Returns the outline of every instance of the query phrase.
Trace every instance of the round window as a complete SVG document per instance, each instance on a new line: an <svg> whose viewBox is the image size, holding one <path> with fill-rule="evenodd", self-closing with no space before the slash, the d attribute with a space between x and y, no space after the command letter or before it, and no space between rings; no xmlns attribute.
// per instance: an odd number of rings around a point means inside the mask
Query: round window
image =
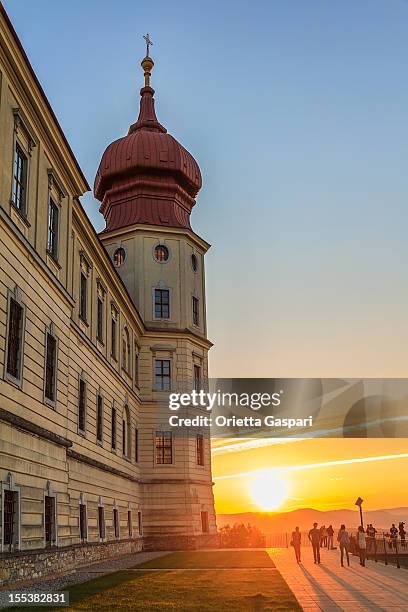
<svg viewBox="0 0 408 612"><path fill-rule="evenodd" d="M169 252L168 248L164 245L157 245L154 250L154 254L155 258L158 262L166 262L169 258Z"/></svg>
<svg viewBox="0 0 408 612"><path fill-rule="evenodd" d="M197 272L198 268L198 260L197 256L193 253L191 256L191 262L192 268L194 272Z"/></svg>
<svg viewBox="0 0 408 612"><path fill-rule="evenodd" d="M114 251L113 258L113 263L115 267L120 267L125 261L126 257L126 253L124 249L125 248L119 247Z"/></svg>

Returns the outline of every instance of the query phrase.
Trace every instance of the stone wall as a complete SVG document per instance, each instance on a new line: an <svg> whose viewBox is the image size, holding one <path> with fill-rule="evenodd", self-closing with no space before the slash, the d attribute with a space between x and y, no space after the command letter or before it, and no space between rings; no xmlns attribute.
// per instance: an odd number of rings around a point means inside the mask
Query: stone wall
<svg viewBox="0 0 408 612"><path fill-rule="evenodd" d="M80 566L141 551L143 546L142 538L128 540L123 540L119 542L98 543L77 545L59 549L25 552L0 555L0 586L51 576L69 572Z"/></svg>

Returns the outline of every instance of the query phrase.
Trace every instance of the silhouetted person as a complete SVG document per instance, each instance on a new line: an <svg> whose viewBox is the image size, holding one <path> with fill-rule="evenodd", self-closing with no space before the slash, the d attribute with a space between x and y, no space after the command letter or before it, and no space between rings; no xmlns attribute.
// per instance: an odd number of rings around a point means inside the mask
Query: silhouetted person
<svg viewBox="0 0 408 612"><path fill-rule="evenodd" d="M376 535L377 531L372 524L368 524L366 532L367 538L367 553L372 553L372 552L376 553Z"/></svg>
<svg viewBox="0 0 408 612"><path fill-rule="evenodd" d="M327 531L325 525L324 525L320 528L321 536L321 541L320 543L321 547L326 547L327 545Z"/></svg>
<svg viewBox="0 0 408 612"><path fill-rule="evenodd" d="M359 553L360 561L360 565L365 566L366 554L366 535L363 526L360 525L358 529L357 536L357 541Z"/></svg>
<svg viewBox="0 0 408 612"><path fill-rule="evenodd" d="M406 535L405 524L404 522L400 522L399 525L399 536L401 541L402 547L406 548L405 547Z"/></svg>
<svg viewBox="0 0 408 612"><path fill-rule="evenodd" d="M349 550L350 540L348 532L347 532L344 524L342 524L338 533L337 540L339 542L341 557L341 566L344 567L344 552L346 555L347 563L350 567Z"/></svg>
<svg viewBox="0 0 408 612"><path fill-rule="evenodd" d="M301 563L301 534L299 530L299 527L296 527L294 532L292 532L292 544L294 548L295 552L296 559L298 564Z"/></svg>
<svg viewBox="0 0 408 612"><path fill-rule="evenodd" d="M390 543L392 547L396 548L397 546L398 530L395 525L394 523L393 523L390 529Z"/></svg>
<svg viewBox="0 0 408 612"><path fill-rule="evenodd" d="M333 544L334 530L331 524L327 529L327 549L333 550L332 549L334 548Z"/></svg>
<svg viewBox="0 0 408 612"><path fill-rule="evenodd" d="M320 564L321 560L320 559L320 550L321 534L321 530L317 528L318 523L314 523L313 529L310 530L308 536L313 548L314 562L316 564Z"/></svg>

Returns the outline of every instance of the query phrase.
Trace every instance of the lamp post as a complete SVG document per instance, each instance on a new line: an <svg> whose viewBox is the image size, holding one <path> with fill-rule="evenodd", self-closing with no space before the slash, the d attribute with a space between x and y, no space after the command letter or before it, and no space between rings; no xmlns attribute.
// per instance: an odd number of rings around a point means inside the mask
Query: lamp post
<svg viewBox="0 0 408 612"><path fill-rule="evenodd" d="M359 496L355 503L355 505L359 507L360 515L360 519L361 525L364 529L363 519L362 506L362 504L364 500L360 497Z"/></svg>

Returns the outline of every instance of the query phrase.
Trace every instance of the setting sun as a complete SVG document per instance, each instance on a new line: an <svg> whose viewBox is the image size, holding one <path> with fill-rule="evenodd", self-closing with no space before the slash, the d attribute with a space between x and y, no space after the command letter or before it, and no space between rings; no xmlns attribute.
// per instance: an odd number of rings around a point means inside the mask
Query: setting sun
<svg viewBox="0 0 408 612"><path fill-rule="evenodd" d="M287 484L282 478L272 471L265 471L253 478L249 485L250 493L253 500L260 510L267 511L275 510L279 508L285 500L287 496Z"/></svg>

